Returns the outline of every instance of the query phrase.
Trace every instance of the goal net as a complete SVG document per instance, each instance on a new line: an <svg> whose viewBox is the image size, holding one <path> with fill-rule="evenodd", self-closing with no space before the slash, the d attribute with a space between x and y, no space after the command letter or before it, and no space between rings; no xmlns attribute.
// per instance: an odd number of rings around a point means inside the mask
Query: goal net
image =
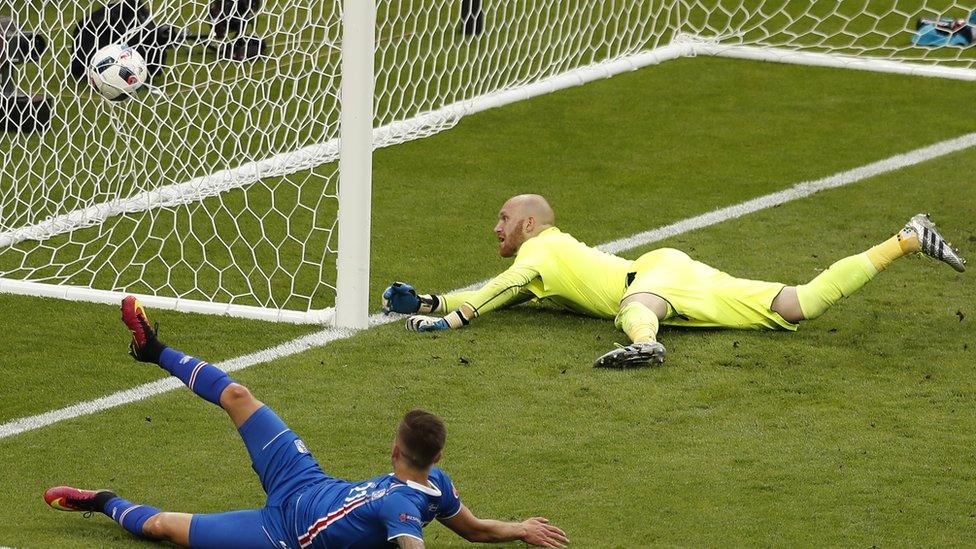
<svg viewBox="0 0 976 549"><path fill-rule="evenodd" d="M971 80L976 79L976 55L970 45L976 20L976 2L900 0L867 1L815 0L796 1L782 0L693 1L685 2L681 30L690 41L698 43L694 53L763 60L840 67ZM920 34L935 42L931 46L918 45Z"/></svg>
<svg viewBox="0 0 976 549"><path fill-rule="evenodd" d="M137 0L43 2L39 0L0 0L0 113L7 131L0 136L0 291L114 303L123 292L142 294L154 306L296 322L328 322L333 316L340 267L368 275L368 263L339 267L339 192L343 22L342 3L313 0ZM376 0L375 35L374 146L389 146L442 131L470 113L681 56L720 55L973 79L974 51L958 44L937 48L913 45L918 19L968 18L972 10L955 2L726 1L480 0ZM150 89L125 102L110 103L95 94L84 79L72 75L73 63L87 63L93 45L97 43L128 42L157 64ZM369 232L369 220L342 229Z"/></svg>

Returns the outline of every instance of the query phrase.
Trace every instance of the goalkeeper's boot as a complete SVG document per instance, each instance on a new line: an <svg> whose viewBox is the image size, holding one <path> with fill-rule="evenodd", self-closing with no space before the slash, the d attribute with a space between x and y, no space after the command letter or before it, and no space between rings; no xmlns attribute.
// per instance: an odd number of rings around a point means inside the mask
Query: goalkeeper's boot
<svg viewBox="0 0 976 549"><path fill-rule="evenodd" d="M130 354L137 360L143 362L157 363L164 346L158 341L155 327L151 325L144 309L135 297L130 295L124 298L121 306L122 320L133 336L129 348Z"/></svg>
<svg viewBox="0 0 976 549"><path fill-rule="evenodd" d="M47 489L43 496L46 503L55 509L74 512L101 512L106 502L117 495L107 490L87 490L64 486L59 486Z"/></svg>
<svg viewBox="0 0 976 549"><path fill-rule="evenodd" d="M964 272L966 268L966 260L961 257L958 252L941 234L929 215L920 213L912 217L907 223L900 234L900 238L917 238L923 254L945 262L958 272Z"/></svg>
<svg viewBox="0 0 976 549"><path fill-rule="evenodd" d="M599 357L594 363L594 367L611 368L625 368L645 366L656 363L660 364L665 361L666 349L661 343L654 341L649 342L640 342L617 348Z"/></svg>

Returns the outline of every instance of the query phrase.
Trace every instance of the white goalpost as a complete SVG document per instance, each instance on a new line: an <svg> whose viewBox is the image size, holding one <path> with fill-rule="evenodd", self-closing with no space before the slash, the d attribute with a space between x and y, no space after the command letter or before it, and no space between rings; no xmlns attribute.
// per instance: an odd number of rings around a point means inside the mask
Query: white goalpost
<svg viewBox="0 0 976 549"><path fill-rule="evenodd" d="M339 172L338 249L335 324L342 327L365 329L368 325L371 192L373 101L374 85L375 0L345 0L343 18L342 73Z"/></svg>
<svg viewBox="0 0 976 549"><path fill-rule="evenodd" d="M0 292L117 304L124 293L135 293L152 307L280 321L365 328L369 309L369 259L372 150L441 132L472 113L682 57L716 56L976 81L976 50L961 43L975 6L948 1L641 0L629 3L592 0L348 0L69 0L56 4L34 0L0 0L0 113L6 132L0 135ZM72 72L90 58L93 43L126 42L143 52L153 71L151 88L124 102L108 103ZM947 38L943 48L915 45L917 27L927 21ZM939 18L962 19L961 26Z"/></svg>

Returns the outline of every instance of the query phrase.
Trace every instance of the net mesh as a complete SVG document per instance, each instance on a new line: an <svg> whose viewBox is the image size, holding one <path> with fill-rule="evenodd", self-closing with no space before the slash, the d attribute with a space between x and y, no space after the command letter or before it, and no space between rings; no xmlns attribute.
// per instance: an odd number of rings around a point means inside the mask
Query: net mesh
<svg viewBox="0 0 976 549"><path fill-rule="evenodd" d="M234 60L234 36L217 37L208 1L155 4L150 22L126 19L113 12L85 27L108 40L130 41L146 56L149 44L138 44L140 27L166 24L202 37L168 40L166 63L153 80L154 90L118 104L105 101L81 79L70 76L78 23L100 7L92 2L23 3L18 0L0 8L0 12L15 16L18 28L38 31L49 43L36 62L13 64L12 85L28 94L47 93L53 114L44 132L9 132L1 138L3 159L0 177L0 239L6 246L0 256L3 277L210 301L306 310L318 296L334 290L334 274L337 167L328 145L302 152L310 146L328 143L338 135L339 15L315 0L271 0L238 33L263 38L266 50L257 60ZM113 36L112 29L120 24L129 36Z"/></svg>
<svg viewBox="0 0 976 549"><path fill-rule="evenodd" d="M169 46L152 91L117 104L99 98L84 81L70 76L77 24L104 5L88 1L0 0L0 44L0 112L9 130L0 136L0 277L283 310L307 311L331 306L335 303L341 14L340 3L317 0L267 0L250 13L246 8L255 0L156 0L142 3L152 16L123 26L124 36L108 41L157 42ZM874 2L521 0L381 0L377 2L375 120L378 145L389 145L432 134L454 125L476 99L531 84L584 66L606 62L668 44L678 36L694 35L729 45L753 45L973 67L972 49L914 47L911 40L918 18L969 17L969 10L954 2ZM42 132L14 127L23 102L30 104L29 116L48 119ZM42 35L48 47L35 58L18 59L19 47ZM84 28L109 36L115 20L107 19ZM161 24L175 29L168 35L156 32ZM263 50L247 51L259 37Z"/></svg>
<svg viewBox="0 0 976 549"><path fill-rule="evenodd" d="M971 25L976 25L976 4L947 1L891 0L871 1L810 0L804 1L775 0L759 1L705 1L691 0L684 7L682 30L692 35L711 38L725 45L749 45L905 62L935 64L966 68L976 67L976 56L960 36L958 43L948 43L943 47L925 47L914 44L919 22L953 21L963 35L971 36ZM933 32L931 36L949 38L952 32Z"/></svg>

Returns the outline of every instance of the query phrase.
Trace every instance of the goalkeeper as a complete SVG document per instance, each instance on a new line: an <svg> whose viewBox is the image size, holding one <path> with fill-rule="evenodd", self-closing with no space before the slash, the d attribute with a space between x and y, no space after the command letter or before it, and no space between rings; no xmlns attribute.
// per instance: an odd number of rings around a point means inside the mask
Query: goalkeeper
<svg viewBox="0 0 976 549"><path fill-rule="evenodd" d="M478 290L438 295L417 294L410 285L395 282L383 294L384 311L412 314L406 321L407 330L422 332L461 328L486 312L534 299L547 301L580 314L614 320L633 343L610 351L594 361L596 367L625 367L665 361L665 347L656 340L659 325L752 329L797 330L798 322L819 317L842 297L850 296L898 258L917 252L941 260L963 273L966 261L948 244L926 214L915 215L896 235L864 252L838 261L808 283L796 286L736 278L693 259L679 250L667 248L656 249L632 261L590 247L556 228L554 211L543 197L536 195L520 195L507 200L500 210L495 230L502 258L515 257L513 265Z"/></svg>

